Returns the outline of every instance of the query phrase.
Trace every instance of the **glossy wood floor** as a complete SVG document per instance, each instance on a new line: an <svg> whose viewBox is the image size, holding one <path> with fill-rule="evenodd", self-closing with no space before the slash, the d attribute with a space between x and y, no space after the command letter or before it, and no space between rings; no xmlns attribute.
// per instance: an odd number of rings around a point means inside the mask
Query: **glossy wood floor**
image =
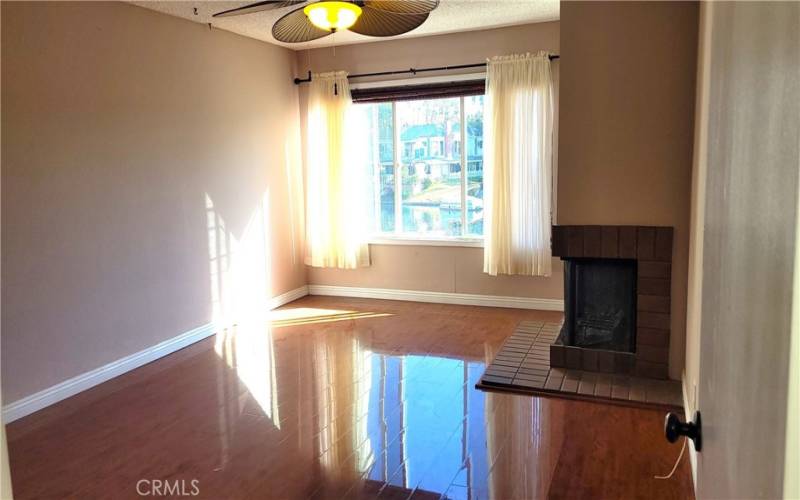
<svg viewBox="0 0 800 500"><path fill-rule="evenodd" d="M663 440L661 412L585 402L481 392L473 388L488 361L521 319L559 320L559 313L308 296L273 312L271 324L256 321L202 342L7 426L14 491L17 498L136 498L152 491L155 479L191 494L195 485L200 498L444 498L461 499L568 498L692 498L691 479L686 456L672 480L656 480L652 476L669 472L681 448Z"/></svg>

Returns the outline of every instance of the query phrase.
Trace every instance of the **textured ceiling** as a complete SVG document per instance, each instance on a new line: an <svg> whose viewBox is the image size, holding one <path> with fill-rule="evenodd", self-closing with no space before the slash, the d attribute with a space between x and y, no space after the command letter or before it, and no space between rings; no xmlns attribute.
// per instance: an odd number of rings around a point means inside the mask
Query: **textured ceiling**
<svg viewBox="0 0 800 500"><path fill-rule="evenodd" d="M213 19L211 14L253 2L219 1L138 1L130 2L142 7L205 24L211 22L215 27L260 40L294 49L300 49L377 41L389 39L430 35L557 20L559 16L559 0L441 0L439 7L433 11L427 21L420 27L406 34L389 38L368 37L349 32L342 32L311 42L299 44L287 44L276 41L271 34L271 27L277 19L293 9L287 8L232 17Z"/></svg>

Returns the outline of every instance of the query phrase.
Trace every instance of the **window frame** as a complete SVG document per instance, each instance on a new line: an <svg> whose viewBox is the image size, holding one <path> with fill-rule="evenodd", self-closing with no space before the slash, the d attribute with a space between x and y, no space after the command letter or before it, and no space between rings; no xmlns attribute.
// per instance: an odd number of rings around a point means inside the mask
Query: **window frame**
<svg viewBox="0 0 800 500"><path fill-rule="evenodd" d="M467 132L465 110L465 98L485 94L469 93L470 94L423 97L414 100L426 100L430 101L458 97L459 101L459 141L461 224L461 236L434 236L421 233L409 233L403 231L403 219L402 184L404 175L400 149L402 145L398 124L397 103L406 99L390 100L392 112L393 142L394 217L394 230L390 232L381 231L381 210L380 197L376 195L373 200L375 204L374 208L377 224L369 239L369 244L385 245L434 246L473 247L483 248L484 244L484 235L472 235L467 233L467 198L469 182L469 176L466 153L466 136ZM380 182L380 171L378 170L373 181L377 186ZM367 104L378 103L373 101L366 101L356 104Z"/></svg>

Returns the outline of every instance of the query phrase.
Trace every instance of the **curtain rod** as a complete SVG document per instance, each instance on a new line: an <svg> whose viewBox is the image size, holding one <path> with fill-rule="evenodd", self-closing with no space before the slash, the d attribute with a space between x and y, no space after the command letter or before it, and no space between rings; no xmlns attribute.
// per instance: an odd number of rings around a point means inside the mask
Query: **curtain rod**
<svg viewBox="0 0 800 500"><path fill-rule="evenodd" d="M451 66L434 67L426 68L412 68L405 70L387 71L381 72L367 73L348 75L348 79L406 74L414 74L428 72L452 70L473 68L486 67L486 63L477 63L475 64L467 64ZM294 83L298 85L302 83L307 83L311 81L311 72L309 69L307 78L295 78ZM548 55L549 59L552 61L560 58L560 55Z"/></svg>

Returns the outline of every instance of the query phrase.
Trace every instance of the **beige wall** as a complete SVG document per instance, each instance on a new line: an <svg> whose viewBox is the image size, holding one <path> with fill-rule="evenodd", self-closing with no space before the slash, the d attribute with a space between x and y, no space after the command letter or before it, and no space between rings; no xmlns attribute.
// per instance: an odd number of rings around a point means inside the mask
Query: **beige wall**
<svg viewBox="0 0 800 500"><path fill-rule="evenodd" d="M561 2L561 94L558 193L558 223L563 224L618 224L675 226L672 280L672 333L670 349L670 378L680 378L684 363L689 206L691 179L697 36L697 4L685 2Z"/></svg>
<svg viewBox="0 0 800 500"><path fill-rule="evenodd" d="M2 160L2 395L5 404L217 319L230 318L275 295L305 284L305 269L298 254L299 223L292 219L288 169L299 164L297 89L290 81L295 56L291 51L122 3L2 3Z"/></svg>
<svg viewBox="0 0 800 500"><path fill-rule="evenodd" d="M797 246L798 184L800 177L800 6L797 2L708 2L702 6L699 101L701 107L695 167L706 178L703 191L696 190L696 204L703 207L693 212L693 227L701 227L701 256L693 255L692 279L701 272L700 293L691 296L694 319L687 349L687 383L698 385L697 399L689 405L703 412L703 451L696 454L697 498L796 498L796 484L784 477L784 471L797 478L797 409L786 402L796 379L790 379L792 341L792 312L798 292L795 279Z"/></svg>
<svg viewBox="0 0 800 500"><path fill-rule="evenodd" d="M518 277L490 277L482 272L482 248L376 245L371 245L372 267L357 270L309 269L308 280L310 284L366 287L560 299L563 295L563 279L561 262L554 258L553 275L548 278ZM309 67L316 72L341 69L354 73L373 72L415 67L419 68L477 63L495 55L543 50L559 53L559 22L549 22L488 30L345 46L297 52L298 76L304 76ZM301 120L305 116L304 86L301 90ZM558 62L553 64L556 82L558 81Z"/></svg>

